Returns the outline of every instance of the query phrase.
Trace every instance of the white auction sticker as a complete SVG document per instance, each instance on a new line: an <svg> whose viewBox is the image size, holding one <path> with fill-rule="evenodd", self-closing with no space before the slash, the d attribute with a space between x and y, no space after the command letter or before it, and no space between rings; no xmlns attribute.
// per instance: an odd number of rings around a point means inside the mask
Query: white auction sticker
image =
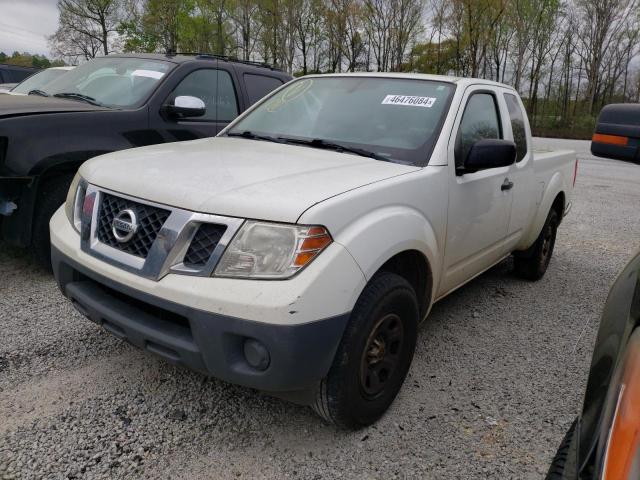
<svg viewBox="0 0 640 480"><path fill-rule="evenodd" d="M152 70L149 70L140 69L133 71L131 75L134 76L148 77L149 78L160 79L165 75L163 74L165 73Z"/></svg>
<svg viewBox="0 0 640 480"><path fill-rule="evenodd" d="M392 105L413 106L431 108L434 104L437 98L429 97L417 96L397 95L386 95L381 104Z"/></svg>

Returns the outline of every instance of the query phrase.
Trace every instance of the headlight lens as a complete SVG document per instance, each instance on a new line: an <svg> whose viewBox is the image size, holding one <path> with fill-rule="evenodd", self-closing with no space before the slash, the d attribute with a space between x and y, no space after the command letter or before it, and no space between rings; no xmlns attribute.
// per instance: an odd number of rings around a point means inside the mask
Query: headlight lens
<svg viewBox="0 0 640 480"><path fill-rule="evenodd" d="M333 241L325 227L317 226L304 226L253 221L247 221L236 235L222 257L215 272L216 276L243 278L284 279L292 276L307 265L325 248Z"/></svg>
<svg viewBox="0 0 640 480"><path fill-rule="evenodd" d="M81 222L81 212L87 185L78 172L74 178L70 186L65 205L65 210L67 217L77 232L80 232Z"/></svg>

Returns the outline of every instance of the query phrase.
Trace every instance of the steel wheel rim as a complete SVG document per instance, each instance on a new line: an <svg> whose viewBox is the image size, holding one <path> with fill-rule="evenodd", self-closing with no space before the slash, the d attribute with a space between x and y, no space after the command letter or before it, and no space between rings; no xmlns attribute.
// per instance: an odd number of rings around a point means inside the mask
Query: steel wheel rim
<svg viewBox="0 0 640 480"><path fill-rule="evenodd" d="M552 224L549 224L545 230L545 233L543 239L542 251L543 257L546 259L549 255L551 248L552 241L553 237L553 231L554 229Z"/></svg>
<svg viewBox="0 0 640 480"><path fill-rule="evenodd" d="M389 384L400 362L402 349L404 345L404 326L398 314L391 313L385 315L378 321L368 337L361 359L360 378L360 386L364 395L369 398L374 398L382 394L387 384Z"/></svg>

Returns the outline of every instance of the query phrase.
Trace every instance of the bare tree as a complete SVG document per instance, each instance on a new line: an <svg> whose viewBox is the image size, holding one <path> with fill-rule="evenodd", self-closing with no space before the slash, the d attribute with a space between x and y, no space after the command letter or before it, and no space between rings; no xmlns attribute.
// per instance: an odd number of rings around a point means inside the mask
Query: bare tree
<svg viewBox="0 0 640 480"><path fill-rule="evenodd" d="M122 0L58 0L57 4L60 16L58 31L51 37L52 45L56 50L75 52L79 52L86 57L94 57L97 53L94 48L97 44L104 55L109 54L112 50L112 42L121 18Z"/></svg>
<svg viewBox="0 0 640 480"><path fill-rule="evenodd" d="M58 29L55 34L48 38L49 44L52 52L55 56L63 59L70 64L76 64L80 59L87 60L94 58L101 52L101 43L93 37L84 35L74 30L62 29Z"/></svg>
<svg viewBox="0 0 640 480"><path fill-rule="evenodd" d="M593 114L596 101L602 90L604 72L610 67L609 63L613 60L610 55L616 52L618 43L628 29L637 29L638 11L639 6L637 0L576 0L577 10L580 17L580 27L578 31L578 37L582 45L580 53L583 60L587 78L586 108L588 113ZM632 21L636 23L635 27L631 26Z"/></svg>
<svg viewBox="0 0 640 480"><path fill-rule="evenodd" d="M253 0L236 0L234 5L229 10L229 14L236 28L236 32L239 38L238 47L242 54L241 57L244 60L250 60L255 50L257 42L261 35L262 24L256 21L257 14L259 7L258 3Z"/></svg>

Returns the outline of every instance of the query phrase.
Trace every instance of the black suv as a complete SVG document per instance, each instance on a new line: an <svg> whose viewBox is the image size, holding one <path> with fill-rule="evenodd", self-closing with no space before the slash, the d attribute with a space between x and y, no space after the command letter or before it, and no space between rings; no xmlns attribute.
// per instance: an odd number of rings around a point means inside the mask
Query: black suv
<svg viewBox="0 0 640 480"><path fill-rule="evenodd" d="M30 67L25 67L7 64L0 64L0 87L7 89L13 88L16 85L33 74L39 71L39 69Z"/></svg>
<svg viewBox="0 0 640 480"><path fill-rule="evenodd" d="M87 62L46 85L46 91L32 90L28 96L0 95L0 206L1 238L11 245L32 246L38 260L48 267L50 254L48 222L55 210L64 202L72 177L83 162L98 155L128 148L214 136L241 112L268 93L291 79L289 75L262 64L213 55L195 54L191 55L132 54L128 55L110 55Z"/></svg>

